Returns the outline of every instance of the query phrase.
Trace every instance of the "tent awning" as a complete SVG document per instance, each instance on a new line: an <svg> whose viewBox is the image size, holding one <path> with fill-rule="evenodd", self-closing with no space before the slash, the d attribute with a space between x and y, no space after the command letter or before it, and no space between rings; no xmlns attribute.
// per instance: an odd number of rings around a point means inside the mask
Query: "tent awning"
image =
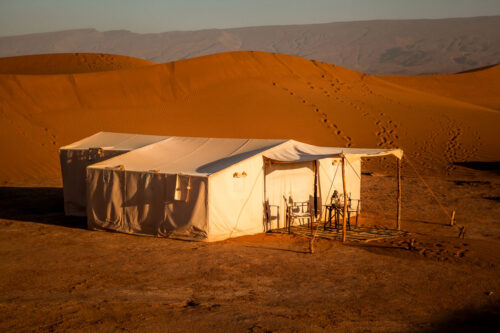
<svg viewBox="0 0 500 333"><path fill-rule="evenodd" d="M274 161L283 162L306 162L331 157L339 157L343 155L347 158L354 157L375 157L389 155L393 155L399 159L402 159L403 151L400 149L378 149L356 148L324 147L307 144L293 140L290 140L263 153L264 157Z"/></svg>

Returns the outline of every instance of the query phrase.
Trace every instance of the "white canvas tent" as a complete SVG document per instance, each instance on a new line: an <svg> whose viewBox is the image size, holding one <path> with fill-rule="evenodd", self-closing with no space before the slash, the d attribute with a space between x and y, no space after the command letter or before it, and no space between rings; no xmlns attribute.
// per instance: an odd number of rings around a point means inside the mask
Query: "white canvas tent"
<svg viewBox="0 0 500 333"><path fill-rule="evenodd" d="M163 140L168 137L163 136L141 135L135 134L104 132L100 132L71 144L60 148L60 159L63 184L65 215L84 216L86 212L85 204L86 198L86 194L85 175L87 166L153 143Z"/></svg>
<svg viewBox="0 0 500 333"><path fill-rule="evenodd" d="M215 241L238 236L264 232L264 201L284 207L283 197L292 197L294 201L306 201L314 192L321 203L327 201L335 189L342 193L342 178L334 176L340 164L334 162L344 155L350 166L346 171L347 192L359 198L361 157L381 156L391 154L401 159L402 150L374 149L356 149L320 147L289 140L233 139L171 137L119 156L92 165L87 168L87 215L89 228L114 230L127 233ZM319 181L314 189L316 175Z"/></svg>

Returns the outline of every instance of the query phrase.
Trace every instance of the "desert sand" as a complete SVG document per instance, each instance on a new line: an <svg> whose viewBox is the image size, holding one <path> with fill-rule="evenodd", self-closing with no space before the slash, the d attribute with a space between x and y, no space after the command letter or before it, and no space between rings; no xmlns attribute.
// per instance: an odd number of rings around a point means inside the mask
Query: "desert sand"
<svg viewBox="0 0 500 333"><path fill-rule="evenodd" d="M479 105L496 111L500 110L499 98L500 90L498 83L500 75L500 65L496 65L456 74L440 75L410 76L385 76L384 79L406 87L433 94L443 96L473 104Z"/></svg>
<svg viewBox="0 0 500 333"><path fill-rule="evenodd" d="M440 170L452 168L452 162L475 161L498 161L500 157L498 126L500 122L500 112L492 107L500 103L497 67L485 69L483 75L459 74L471 76L467 84L471 101L451 84L443 87L447 92L436 93L418 90L394 80L367 75L336 66L296 57L259 52L232 52L163 64L105 72L52 75L9 74L0 76L0 93L2 104L0 131L0 153L7 162L0 165L0 182L4 184L35 181L39 179L55 179L59 177L58 148L101 130L162 135L269 138L291 138L312 144L353 147L400 147L424 170ZM483 76L487 78L487 88L483 89Z"/></svg>
<svg viewBox="0 0 500 333"><path fill-rule="evenodd" d="M0 58L0 74L29 74L33 75L40 74L68 74L94 72L117 70L127 68L134 68L148 66L156 63L145 60L131 57L115 55L103 54L72 53L72 54L59 53L57 54L48 54L25 56Z"/></svg>
<svg viewBox="0 0 500 333"><path fill-rule="evenodd" d="M500 283L499 277L500 206L499 150L500 99L498 66L456 75L409 77L375 77L336 66L291 56L259 52L230 52L164 64L148 64L109 55L104 63L99 56L85 55L97 64L83 68L76 55L66 55L65 73L47 74L55 70L50 56L38 57L38 66L25 65L21 57L12 65L1 65L11 73L0 75L0 155L0 231L0 329L4 331L132 330L185 331L187 327L199 331L435 331L498 327ZM271 138L294 138L308 143L352 147L400 147L406 152L403 168L403 229L411 232L407 236L368 243L346 243L318 239L316 253L307 253L309 240L301 236L269 234L243 237L210 244L87 231L84 219L64 217L57 148L101 130L166 135ZM385 227L394 226L395 202L394 160L388 158L377 163L365 162L362 183L362 224ZM457 212L457 225L466 227L466 239L457 238L458 228L447 226L452 208ZM415 248L408 248L409 239L416 239ZM432 188L435 198L423 184L421 179ZM94 73L84 68L100 68Z"/></svg>

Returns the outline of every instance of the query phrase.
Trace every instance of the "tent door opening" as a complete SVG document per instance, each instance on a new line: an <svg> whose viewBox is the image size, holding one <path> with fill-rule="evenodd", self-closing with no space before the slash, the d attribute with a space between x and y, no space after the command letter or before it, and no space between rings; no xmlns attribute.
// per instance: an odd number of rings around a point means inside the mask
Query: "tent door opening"
<svg viewBox="0 0 500 333"><path fill-rule="evenodd" d="M318 193L316 189L318 184L315 161L284 163L267 160L265 164L265 203L267 223L266 229L269 230L285 227L286 220L286 206L296 205L296 209L305 209L306 203L317 202L317 197ZM297 223L307 223L302 219L298 219Z"/></svg>

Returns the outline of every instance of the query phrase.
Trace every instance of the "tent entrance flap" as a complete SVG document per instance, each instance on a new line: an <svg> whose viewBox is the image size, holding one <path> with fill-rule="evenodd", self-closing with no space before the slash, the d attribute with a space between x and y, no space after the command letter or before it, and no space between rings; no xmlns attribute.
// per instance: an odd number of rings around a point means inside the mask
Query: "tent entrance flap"
<svg viewBox="0 0 500 333"><path fill-rule="evenodd" d="M270 221L270 228L274 229L278 227L278 222L280 227L284 227L286 214L285 209L285 204L284 200L286 199L288 203L295 202L308 202L315 197L316 176L315 172L314 161L302 162L290 162L284 163L267 160L265 164L265 199L268 204L279 210L279 220Z"/></svg>

